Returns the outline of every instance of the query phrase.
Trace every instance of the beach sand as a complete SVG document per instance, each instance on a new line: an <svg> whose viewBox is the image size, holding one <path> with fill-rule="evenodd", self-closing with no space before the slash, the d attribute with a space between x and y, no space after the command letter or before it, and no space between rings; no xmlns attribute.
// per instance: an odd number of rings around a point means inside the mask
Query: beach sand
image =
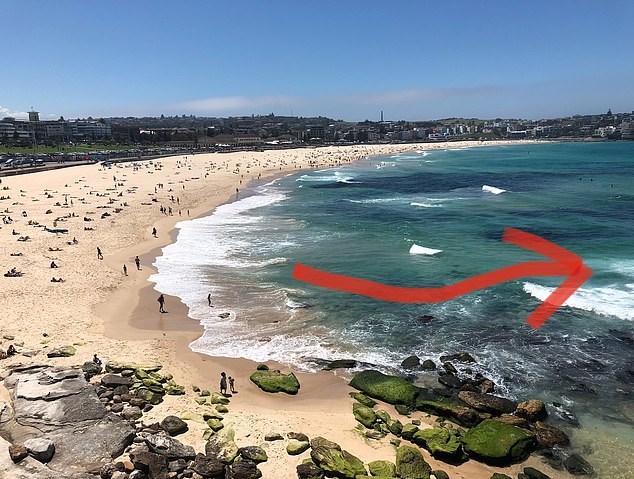
<svg viewBox="0 0 634 479"><path fill-rule="evenodd" d="M191 385L217 392L221 370L236 378L237 394L232 396L225 422L234 426L238 446L261 445L268 451L269 461L259 466L266 478L296 478L295 468L309 453L290 457L285 450L286 441L264 442L265 433L303 432L311 437L320 435L334 441L366 463L378 459L394 460L395 450L387 440L371 441L360 437L352 411L351 389L343 378L329 372L309 374L296 372L302 388L297 396L273 395L260 391L248 378L257 365L249 360L214 357L192 352L188 345L202 333L199 323L187 317L187 308L178 298L166 296L166 315L158 312L157 292L147 278L155 272L151 265L163 246L175 241L176 222L212 213L215 207L235 197L251 181L311 168L334 166L369 156L424 149L473 146L479 142L443 144L386 145L186 155L133 163L119 163L108 169L98 164L3 178L0 187L0 214L4 219L0 229L0 253L2 273L14 267L25 274L21 277L1 277L0 316L0 347L18 343L18 352L37 353L30 358L20 354L0 362L0 375L9 365L36 363L80 365L96 353L103 361L161 361L164 373L173 373L175 382L186 386L186 396L170 396L142 418L145 423L159 421L167 415L201 411ZM455 467L434 460L425 454L433 468L443 468L452 478L487 479L499 469L471 461ZM178 439L194 446L197 451L204 451L203 424L189 420L190 431ZM504 469L507 474L515 475L526 465L533 465L555 478L569 477L531 457L527 463ZM51 348L75 344L77 355L66 358L45 358ZM433 425L433 419L417 412L412 417ZM68 229L67 233L47 232L43 227ZM161 213L160 207L172 208L172 215ZM287 365L268 363L272 367L289 370ZM142 268L137 270L134 259L138 254ZM384 407L393 417L399 415L389 406ZM63 283L51 283L51 277L63 278ZM103 260L97 258L97 247L103 252ZM0 385L0 398L7 393ZM60 267L50 269L51 260ZM152 236L152 228L157 228L157 237Z"/></svg>

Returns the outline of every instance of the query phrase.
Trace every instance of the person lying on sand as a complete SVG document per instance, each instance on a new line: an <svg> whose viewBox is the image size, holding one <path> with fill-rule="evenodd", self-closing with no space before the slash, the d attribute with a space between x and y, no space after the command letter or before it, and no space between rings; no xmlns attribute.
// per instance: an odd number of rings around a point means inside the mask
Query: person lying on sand
<svg viewBox="0 0 634 479"><path fill-rule="evenodd" d="M48 250L51 251L63 251L58 247L54 247L56 248L49 247Z"/></svg>
<svg viewBox="0 0 634 479"><path fill-rule="evenodd" d="M58 268L58 265L54 262L56 261L52 261L50 265L50 268Z"/></svg>
<svg viewBox="0 0 634 479"><path fill-rule="evenodd" d="M59 279L56 279L54 276L51 280L51 282L58 283L62 283L66 281L60 277Z"/></svg>
<svg viewBox="0 0 634 479"><path fill-rule="evenodd" d="M19 272L14 266L11 270L7 271L8 272L3 275L6 277L19 277L23 276L24 272L23 274L20 270Z"/></svg>
<svg viewBox="0 0 634 479"><path fill-rule="evenodd" d="M27 235L25 236L20 236L17 241L25 242L30 241L30 237Z"/></svg>

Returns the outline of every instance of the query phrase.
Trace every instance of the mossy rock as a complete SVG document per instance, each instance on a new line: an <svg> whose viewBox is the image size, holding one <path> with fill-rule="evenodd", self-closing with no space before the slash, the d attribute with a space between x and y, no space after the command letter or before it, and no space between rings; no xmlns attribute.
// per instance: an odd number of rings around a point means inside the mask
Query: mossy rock
<svg viewBox="0 0 634 479"><path fill-rule="evenodd" d="M105 366L106 371L112 373L119 373L124 370L135 370L139 369L144 371L148 373L158 371L163 368L162 367L161 363L155 362L133 363L116 361L108 361Z"/></svg>
<svg viewBox="0 0 634 479"><path fill-rule="evenodd" d="M124 369L126 370L122 370L119 374L124 377L133 377L134 375L134 370L130 369Z"/></svg>
<svg viewBox="0 0 634 479"><path fill-rule="evenodd" d="M166 383L164 387L165 391L168 395L184 395L185 393L185 387L177 384L170 380Z"/></svg>
<svg viewBox="0 0 634 479"><path fill-rule="evenodd" d="M202 436L203 440L208 441L215 433L216 432L211 429L207 429L202 433L204 434Z"/></svg>
<svg viewBox="0 0 634 479"><path fill-rule="evenodd" d="M202 390L199 392L199 396L202 397L207 397L211 396L211 394L209 390Z"/></svg>
<svg viewBox="0 0 634 479"><path fill-rule="evenodd" d="M509 476L504 474L498 473L494 473L491 477L490 479L513 479Z"/></svg>
<svg viewBox="0 0 634 479"><path fill-rule="evenodd" d="M390 444L397 448L401 445L402 442L401 439L395 438L391 439L390 440Z"/></svg>
<svg viewBox="0 0 634 479"><path fill-rule="evenodd" d="M431 414L449 419L462 426L471 427L477 424L481 421L481 417L473 410L467 407L458 405L451 400L443 401L419 400L416 401L416 408L421 411Z"/></svg>
<svg viewBox="0 0 634 479"><path fill-rule="evenodd" d="M204 421L208 421L210 419L214 419L223 420L225 416L223 416L215 410L211 409L203 413L202 417L203 417Z"/></svg>
<svg viewBox="0 0 634 479"><path fill-rule="evenodd" d="M426 449L431 453L433 457L439 460L450 463L455 464L463 462L467 459L463 449L459 434L456 430L447 428L433 428L429 429L420 430L414 434L412 439L414 443Z"/></svg>
<svg viewBox="0 0 634 479"><path fill-rule="evenodd" d="M396 468L398 476L403 479L430 479L431 467L425 460L419 449L408 446L400 446L396 452Z"/></svg>
<svg viewBox="0 0 634 479"><path fill-rule="evenodd" d="M268 456L265 450L258 446L249 446L245 447L239 448L239 455L246 461L252 462L257 464L268 461Z"/></svg>
<svg viewBox="0 0 634 479"><path fill-rule="evenodd" d="M404 439L411 440L413 437L415 433L419 431L418 427L412 424L404 424L402 428L401 433L401 437Z"/></svg>
<svg viewBox="0 0 634 479"><path fill-rule="evenodd" d="M198 398L195 399L195 400L197 404L202 405L206 404L207 400L206 398L202 397Z"/></svg>
<svg viewBox="0 0 634 479"><path fill-rule="evenodd" d="M184 411L179 415L180 419L184 420L185 421L192 421L198 423L203 424L206 422L200 414L193 411Z"/></svg>
<svg viewBox="0 0 634 479"><path fill-rule="evenodd" d="M230 400L226 397L220 393L215 392L210 396L209 400L211 404L219 404L224 405L229 404Z"/></svg>
<svg viewBox="0 0 634 479"><path fill-rule="evenodd" d="M465 450L471 457L491 465L505 465L518 462L527 457L535 444L535 435L527 430L492 419L487 419L468 431L461 440L464 445Z"/></svg>
<svg viewBox="0 0 634 479"><path fill-rule="evenodd" d="M300 441L292 438L289 442L286 448L287 453L290 455L298 455L304 452L310 447L310 443L307 441Z"/></svg>
<svg viewBox="0 0 634 479"><path fill-rule="evenodd" d="M388 412L384 410L379 410L375 413L377 417L377 418L384 423L387 424L391 421L391 418Z"/></svg>
<svg viewBox="0 0 634 479"><path fill-rule="evenodd" d="M238 456L238 448L235 442L235 431L230 427L226 427L215 434L208 440L205 446L205 455L212 457L216 457L224 463L227 464L231 464Z"/></svg>
<svg viewBox="0 0 634 479"><path fill-rule="evenodd" d="M409 416L410 415L412 411L410 407L405 405L400 404L396 404L395 407L396 411L401 415L405 416Z"/></svg>
<svg viewBox="0 0 634 479"><path fill-rule="evenodd" d="M350 395L353 399L367 407L372 408L378 403L364 394L359 392L351 392Z"/></svg>
<svg viewBox="0 0 634 479"><path fill-rule="evenodd" d="M269 367L265 364L259 364L256 369L259 371L268 371L269 369Z"/></svg>
<svg viewBox="0 0 634 479"><path fill-rule="evenodd" d="M200 387L196 385L192 385L192 391L197 393L201 391Z"/></svg>
<svg viewBox="0 0 634 479"><path fill-rule="evenodd" d="M373 410L359 403L353 403L353 412L355 419L365 426L367 428L372 428L377 419L377 417Z"/></svg>
<svg viewBox="0 0 634 479"><path fill-rule="evenodd" d="M266 392L273 393L283 392L292 395L296 395L300 388L300 385L296 377L292 372L289 374L283 374L279 371L275 370L257 370L250 376L250 380L254 383L261 389Z"/></svg>
<svg viewBox="0 0 634 479"><path fill-rule="evenodd" d="M371 476L386 476L391 477L396 476L396 468L395 464L389 461L383 460L371 461L373 462L368 463L368 468Z"/></svg>
<svg viewBox="0 0 634 479"><path fill-rule="evenodd" d="M51 358L58 357L70 357L76 355L76 348L71 345L66 345L68 346L63 346L53 349L47 353L47 357Z"/></svg>
<svg viewBox="0 0 634 479"><path fill-rule="evenodd" d="M164 391L163 385L149 378L142 380L142 382L144 387L157 394L165 394L165 389Z"/></svg>
<svg viewBox="0 0 634 479"><path fill-rule="evenodd" d="M153 405L159 405L163 400L163 394L158 394L144 387L139 387L135 392L136 397L140 398Z"/></svg>
<svg viewBox="0 0 634 479"><path fill-rule="evenodd" d="M337 446L338 447L329 447L326 445L318 445L316 448L313 444L311 452L311 457L315 464L325 472L327 476L332 476L344 479L355 479L358 475L362 476L366 475L365 467L360 459Z"/></svg>
<svg viewBox="0 0 634 479"><path fill-rule="evenodd" d="M146 371L139 369L135 369L134 372L134 376L141 381L145 379L149 379L150 376L149 375Z"/></svg>
<svg viewBox="0 0 634 479"><path fill-rule="evenodd" d="M389 432L397 436L401 436L403 427L403 424L398 420L394 420L392 421L391 421L387 424Z"/></svg>
<svg viewBox="0 0 634 479"><path fill-rule="evenodd" d="M441 470L435 470L431 472L435 477L437 479L449 479L449 476L445 471Z"/></svg>
<svg viewBox="0 0 634 479"><path fill-rule="evenodd" d="M225 427L221 420L214 418L210 418L212 419L207 420L207 424L215 433Z"/></svg>
<svg viewBox="0 0 634 479"><path fill-rule="evenodd" d="M357 374L350 383L350 386L361 391L368 396L381 400L390 404L396 404L413 405L418 392L418 388L410 383L402 377L387 375L375 370L368 370Z"/></svg>
<svg viewBox="0 0 634 479"><path fill-rule="evenodd" d="M148 372L148 374L149 378L160 384L165 383L167 380L166 376L164 376L157 372L151 371L152 372Z"/></svg>
<svg viewBox="0 0 634 479"><path fill-rule="evenodd" d="M216 411L220 413L228 413L229 411L227 407L225 405L221 404L217 404L215 407Z"/></svg>
<svg viewBox="0 0 634 479"><path fill-rule="evenodd" d="M532 467L525 467L523 471L525 475L529 477L531 479L551 479L550 476L549 476L542 472Z"/></svg>

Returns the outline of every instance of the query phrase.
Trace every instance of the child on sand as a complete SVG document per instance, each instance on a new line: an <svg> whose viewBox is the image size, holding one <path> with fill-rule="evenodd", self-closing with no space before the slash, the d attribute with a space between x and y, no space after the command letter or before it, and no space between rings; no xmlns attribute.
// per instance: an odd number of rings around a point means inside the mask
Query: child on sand
<svg viewBox="0 0 634 479"><path fill-rule="evenodd" d="M233 377L229 376L228 378L229 384L229 386L231 393L235 393L236 392L235 389L234 384L235 386L235 380Z"/></svg>

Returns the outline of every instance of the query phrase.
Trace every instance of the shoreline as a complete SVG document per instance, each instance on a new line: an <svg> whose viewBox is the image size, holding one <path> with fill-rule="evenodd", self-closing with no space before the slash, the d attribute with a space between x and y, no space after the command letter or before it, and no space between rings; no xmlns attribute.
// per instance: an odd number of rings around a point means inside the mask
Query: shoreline
<svg viewBox="0 0 634 479"><path fill-rule="evenodd" d="M199 182L205 169L205 160L222 164L211 173L222 177L210 184L206 181L185 201L179 203L181 210L190 209L188 216L168 216L156 218L157 202L144 202L126 220L126 229L120 234L118 221L111 220L112 232L108 248L88 230L78 232L80 252L94 259L85 261L89 271L81 269L75 276L66 271L65 254L60 253L66 285L48 285L52 295L44 298L44 304L52 298L60 310L70 301L81 299L76 315L61 313L42 327L54 332L42 340L39 331L32 331L23 349L63 345L79 336L77 357L48 360L54 364L70 365L88 361L94 352L104 359L143 361L158 359L186 390L185 399L192 400L192 384L215 391L221 370L235 377L238 393L231 401L231 418L237 438L250 437L250 442L261 442L265 434L272 431L300 430L328 437L365 461L376 459L393 459L394 449L388 444L370 444L360 439L354 428L357 423L351 413L352 400L348 395L349 388L342 378L330 372L305 373L295 372L302 386L298 395L282 397L263 393L247 379L258 364L250 360L210 356L192 351L188 345L202 334L203 326L188 316L188 308L177 297L166 297L167 314L158 314L157 293L148 278L155 272L151 265L164 247L177 239L177 221L206 216L231 199L240 179L230 168L266 155L250 152L221 155L196 155L182 167L191 170L196 162L200 173L190 181ZM407 145L388 145L384 148L350 148L276 152L277 160L246 171L253 177L260 172L262 181L269 181L276 176L335 165L337 155L348 155L338 160L348 163L370 156L422 149L420 144ZM441 467L457 478L490 478L492 468L483 464L470 462L457 468L431 459L433 467ZM64 173L86 174L92 183L99 176L103 181L95 190L102 195L110 194L109 175L119 176L125 169L101 170L95 165L83 170L65 169ZM275 459L261 465L264 476L279 471L293 471L298 458L287 455L282 451L273 451ZM183 412L183 399L167 396L165 403L148 414L143 421L159 420L167 414ZM144 165L147 174L162 173L162 162L173 161L168 178L179 179L182 157L173 157ZM16 337L23 337L33 328L26 309L16 315L18 326L8 330ZM182 440L200 450L205 446L199 428L194 427ZM127 189L126 195L136 195L139 189L150 197L155 180L142 186ZM101 244L105 257L103 263L94 258L94 246ZM455 143L424 145L436 149L461 147ZM491 144L475 142L464 146L494 146L521 142L502 142ZM45 266L36 272L46 280L51 271ZM137 273L133 260L137 254L141 259L141 271ZM182 183L185 192L186 179L166 186L171 191ZM299 166L292 155L304 152L303 163ZM158 240L149 233L153 225L158 229ZM122 276L121 264L128 265L128 277ZM288 366L268 362L273 367L288 371ZM70 185L60 181L53 192ZM503 470L520 472L520 464ZM56 243L62 244L69 238L57 236ZM69 287L67 291L53 290L56 286ZM70 196L79 201L81 190ZM82 282L77 289L70 288L75 281ZM539 460L533 457L524 466L532 462L539 465ZM81 215L96 212L91 207ZM78 320L82 311L91 313ZM46 185L50 176L41 178ZM80 176L75 185L85 181ZM19 362L13 358L6 365ZM53 217L38 216L43 220ZM35 270L34 263L27 264Z"/></svg>

